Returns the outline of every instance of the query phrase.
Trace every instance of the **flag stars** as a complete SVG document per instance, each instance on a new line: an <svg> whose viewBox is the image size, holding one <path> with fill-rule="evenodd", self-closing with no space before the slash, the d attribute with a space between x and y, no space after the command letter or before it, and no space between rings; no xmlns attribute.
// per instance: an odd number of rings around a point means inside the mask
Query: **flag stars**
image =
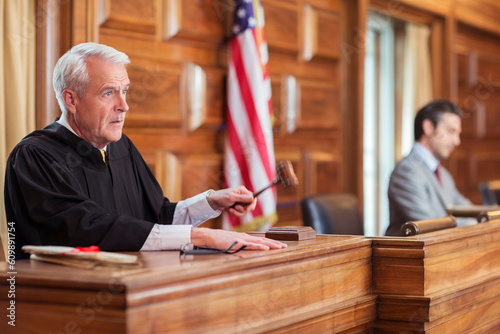
<svg viewBox="0 0 500 334"><path fill-rule="evenodd" d="M244 32L247 28L254 29L257 25L257 21L254 15L253 6L252 1L242 1L240 0L235 10L235 20L233 25L232 30L233 35L238 35Z"/></svg>
<svg viewBox="0 0 500 334"><path fill-rule="evenodd" d="M241 19L245 17L246 15L246 9L244 8L240 8L237 13L238 17Z"/></svg>

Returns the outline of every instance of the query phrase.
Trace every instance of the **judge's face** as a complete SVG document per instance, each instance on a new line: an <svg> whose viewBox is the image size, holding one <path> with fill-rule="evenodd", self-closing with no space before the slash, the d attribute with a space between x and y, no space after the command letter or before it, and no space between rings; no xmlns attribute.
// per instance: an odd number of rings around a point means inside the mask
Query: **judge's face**
<svg viewBox="0 0 500 334"><path fill-rule="evenodd" d="M447 112L442 115L442 119L438 123L435 128L431 125L432 128L429 132L429 143L430 149L434 156L439 160L448 158L452 152L460 143L461 124L461 120L459 116L452 113ZM431 120L425 120L429 122Z"/></svg>
<svg viewBox="0 0 500 334"><path fill-rule="evenodd" d="M118 141L122 135L122 130L126 113L129 108L126 102L126 94L130 84L127 72L123 65L115 64L108 62L96 57L91 57L86 61L89 78L89 83L84 96L80 97L70 91L70 105L68 108L69 112L67 116L68 122L79 136L89 142L94 146L101 149L110 143Z"/></svg>

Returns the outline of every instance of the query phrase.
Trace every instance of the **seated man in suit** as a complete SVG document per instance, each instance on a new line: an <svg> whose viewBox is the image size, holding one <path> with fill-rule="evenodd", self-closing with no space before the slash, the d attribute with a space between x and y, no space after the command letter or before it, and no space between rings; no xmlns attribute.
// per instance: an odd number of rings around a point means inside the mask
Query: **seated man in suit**
<svg viewBox="0 0 500 334"><path fill-rule="evenodd" d="M410 154L397 164L391 176L388 191L390 215L390 224L385 235L401 235L400 228L406 221L415 221L439 218L447 216L447 205L468 205L472 203L459 193L451 175L444 167L440 166L440 161L448 158L456 146L460 145L461 122L462 112L457 106L446 100L436 100L428 104L419 110L415 118L414 129L415 144Z"/></svg>
<svg viewBox="0 0 500 334"><path fill-rule="evenodd" d="M259 250L287 247L283 243L242 233L195 227L205 221L218 216L223 211L236 216L244 215L255 208L256 201L250 191L243 187L206 192L177 203L172 203L164 197L161 188L133 143L122 132L125 116L129 108L126 102L126 93L131 83L125 66L130 62L128 56L108 46L92 43L84 43L74 47L60 58L55 67L53 80L55 93L62 113L61 117L43 129L35 131L24 138L13 150L7 162L5 184L5 203L7 220L15 224L16 258L27 257L20 248L24 245L98 246L102 251L166 250L179 248L188 243L225 249L234 242Z"/></svg>

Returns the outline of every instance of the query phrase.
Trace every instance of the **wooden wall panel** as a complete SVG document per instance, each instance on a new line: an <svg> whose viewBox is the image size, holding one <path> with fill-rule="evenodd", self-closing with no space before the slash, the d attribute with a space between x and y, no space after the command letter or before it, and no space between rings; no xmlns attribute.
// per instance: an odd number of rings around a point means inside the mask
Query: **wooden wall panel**
<svg viewBox="0 0 500 334"><path fill-rule="evenodd" d="M499 179L500 177L499 173L500 169L500 155L497 154L493 155L487 150L482 151L474 152L471 155L469 160L471 165L471 169L473 170L472 181L477 184L487 181Z"/></svg>
<svg viewBox="0 0 500 334"><path fill-rule="evenodd" d="M180 98L182 69L180 64L162 64L145 60L132 58L131 63L127 68L131 84L127 98L130 110L127 116L127 126L151 126L156 127L167 126L180 127L182 121L180 111L181 105Z"/></svg>
<svg viewBox="0 0 500 334"><path fill-rule="evenodd" d="M223 41L225 32L223 21L226 17L224 14L231 10L232 6L229 2L219 1L191 0L169 0L177 2L181 6L182 18L181 28L175 38L179 40L193 40L203 42L219 43ZM220 6L215 5L216 2L220 2Z"/></svg>
<svg viewBox="0 0 500 334"><path fill-rule="evenodd" d="M478 187L478 183L500 178L500 167L499 163L500 149L498 142L500 138L500 47L498 43L499 36L475 29L463 24L459 24L457 32L457 42L454 49L458 62L458 79L457 84L458 102L464 113L462 124L462 143L449 165L456 178L457 185L464 194L476 203L481 203Z"/></svg>
<svg viewBox="0 0 500 334"><path fill-rule="evenodd" d="M493 0L482 0L478 1L458 0L454 0L453 7L457 20L462 22L485 30L493 33L500 34L500 27L498 24L498 16L497 14L500 10L500 2Z"/></svg>
<svg viewBox="0 0 500 334"><path fill-rule="evenodd" d="M340 20L337 12L329 11L307 4L304 7L302 12L303 16L303 56L306 61L308 61L315 57L321 57L333 59L338 58L339 54L340 36Z"/></svg>
<svg viewBox="0 0 500 334"><path fill-rule="evenodd" d="M285 2L272 1L268 0L262 1L265 13L265 32L267 41L270 51L283 52L290 52L296 54L298 53L298 25L299 19L296 6Z"/></svg>
<svg viewBox="0 0 500 334"><path fill-rule="evenodd" d="M327 129L331 130L335 129L339 129L341 120L339 111L337 107L336 108L339 97L338 90L330 85L317 81L308 81L304 80L300 81L301 89L301 118L299 124L299 128L319 129Z"/></svg>
<svg viewBox="0 0 500 334"><path fill-rule="evenodd" d="M324 11L320 11L318 17L318 56L334 59L339 57L340 33L340 18L338 14L333 12Z"/></svg>
<svg viewBox="0 0 500 334"><path fill-rule="evenodd" d="M496 148L490 144L481 148L476 149L458 161L457 160L457 165L461 167L458 170L458 175L462 184L459 186L463 189L466 189L469 197L474 203L481 203L482 201L478 187L479 183L500 179L500 154L491 154Z"/></svg>
<svg viewBox="0 0 500 334"><path fill-rule="evenodd" d="M226 102L225 98L226 96L224 90L226 86L226 74L224 70L217 68L206 68L207 78L207 98L206 102L207 106L207 119L205 123L207 126L211 126L215 127L219 126L224 123L225 119Z"/></svg>
<svg viewBox="0 0 500 334"><path fill-rule="evenodd" d="M334 192L340 192L342 191L340 179L341 177L341 159L330 152L325 152L314 150L304 152L305 177L305 188L304 195L308 196L316 194L322 194Z"/></svg>
<svg viewBox="0 0 500 334"><path fill-rule="evenodd" d="M221 173L222 167L221 163L222 159L221 155L217 154L203 154L198 154L182 155L178 157L180 162L182 185L182 198L187 198L195 195L210 189L221 189L222 171Z"/></svg>
<svg viewBox="0 0 500 334"><path fill-rule="evenodd" d="M155 4L150 0L124 1L126 0L100 0L97 9L98 22L101 28L106 28L110 29L150 35L155 35L157 32L158 24L156 15L158 8L155 8Z"/></svg>

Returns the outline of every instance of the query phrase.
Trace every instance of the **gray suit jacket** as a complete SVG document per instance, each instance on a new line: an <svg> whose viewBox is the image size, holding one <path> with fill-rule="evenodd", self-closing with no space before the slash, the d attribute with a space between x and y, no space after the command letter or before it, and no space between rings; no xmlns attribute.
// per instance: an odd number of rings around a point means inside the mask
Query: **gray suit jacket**
<svg viewBox="0 0 500 334"><path fill-rule="evenodd" d="M435 174L425 164L421 157L412 150L409 155L397 164L391 176L389 184L388 192L390 216L390 224L386 231L386 235L401 235L400 229L403 224L408 221L417 221L444 217L448 215L446 211L447 206L452 205L469 205L472 203L460 194L456 188L455 184L451 175L442 165L440 168L441 172L442 186L440 186Z"/></svg>

